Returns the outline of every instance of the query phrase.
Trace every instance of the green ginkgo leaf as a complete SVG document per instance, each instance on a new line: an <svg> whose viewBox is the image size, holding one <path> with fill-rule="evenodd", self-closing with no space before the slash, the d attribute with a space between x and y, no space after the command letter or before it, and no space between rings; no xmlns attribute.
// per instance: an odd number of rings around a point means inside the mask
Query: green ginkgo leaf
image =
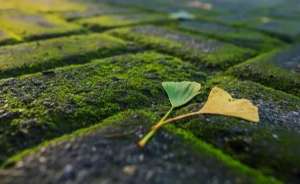
<svg viewBox="0 0 300 184"><path fill-rule="evenodd" d="M197 95L198 95L201 88L201 84L196 82L182 81L184 82L163 82L162 85L167 94L171 104L172 104L172 108L180 107L181 106L187 103Z"/></svg>

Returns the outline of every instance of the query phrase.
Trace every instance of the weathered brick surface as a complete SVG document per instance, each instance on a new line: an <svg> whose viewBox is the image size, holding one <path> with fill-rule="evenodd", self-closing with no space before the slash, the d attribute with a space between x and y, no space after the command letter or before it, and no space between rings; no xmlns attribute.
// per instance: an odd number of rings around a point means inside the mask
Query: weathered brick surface
<svg viewBox="0 0 300 184"><path fill-rule="evenodd" d="M243 162L248 164L255 168L265 169L267 173L282 177L292 182L296 182L297 180L300 162L299 158L300 150L298 146L300 143L300 111L300 99L291 95L271 89L249 81L242 81L229 77L218 77L208 82L210 87L216 85L225 89L231 93L236 98L245 98L249 99L259 107L260 121L258 125L249 124L244 121L226 117L208 116L203 116L185 123L184 122L178 123L178 126L191 131L199 137L211 143L227 152ZM200 108L201 104L196 104L186 108L195 111ZM203 98L207 98L207 94L205 94Z"/></svg>
<svg viewBox="0 0 300 184"><path fill-rule="evenodd" d="M192 61L196 65L204 66L209 70L223 69L229 66L240 63L248 58L252 57L257 53L253 50L239 47L226 43L211 39L208 39L202 36L193 35L169 29L151 26L140 26L131 28L118 29L111 31L112 35L140 43L146 47L159 50L170 54L175 55L184 59Z"/></svg>
<svg viewBox="0 0 300 184"><path fill-rule="evenodd" d="M72 32L78 32L81 30L80 26L72 24L73 23L68 23L54 15L42 15L35 13L26 13L22 11L16 10L12 10L0 10L0 22L1 28L8 31L13 33L22 39L46 37L57 35L66 34Z"/></svg>
<svg viewBox="0 0 300 184"><path fill-rule="evenodd" d="M136 109L146 107L157 107L159 103L164 104L167 100L164 95L160 85L160 80L205 80L205 74L198 71L190 64L173 57L150 52L140 54L119 56L102 60L96 60L89 64L58 69L48 73L33 75L22 78L11 79L2 81L0 85L1 87L0 100L2 108L1 117L1 131L0 144L3 149L1 153L0 161L2 161L7 157L19 150L41 142L44 139L48 139L76 129L90 125L121 110L130 109Z"/></svg>
<svg viewBox="0 0 300 184"><path fill-rule="evenodd" d="M193 138L180 139L182 134L173 130L169 131L165 130L158 135L153 142L150 147L142 151L134 144L147 129L149 125L154 119L152 114L148 112L138 111L134 112L130 111L126 111L105 120L102 127L97 126L84 130L72 139L68 138L63 142L51 146L51 148L45 149L34 156L27 158L23 164L12 172L19 173L24 172L28 174L8 178L0 179L4 183L22 183L26 180L32 184L44 183L100 183L104 182L113 183L147 183L151 184L156 183L184 183L187 181L192 184L229 181L237 183L243 181L243 183L277 183L273 179L263 176L258 172L249 168L244 167L228 157L222 155L213 148L206 144L199 141L197 147L192 147L189 143ZM230 165L231 161L235 165Z"/></svg>
<svg viewBox="0 0 300 184"><path fill-rule="evenodd" d="M82 11L86 8L86 4L81 4L78 2L76 2L68 0L48 0L44 1L34 0L27 0L23 1L17 0L9 0L11 1L4 0L0 0L0 5L1 3L0 9L3 10L12 9L16 9L25 11L30 12L53 12L74 11Z"/></svg>
<svg viewBox="0 0 300 184"><path fill-rule="evenodd" d="M134 14L114 15L104 15L88 18L81 19L77 21L80 24L94 30L100 30L110 28L127 26L139 24L153 23L157 22L157 23L168 20L168 17L162 15L149 13L136 13Z"/></svg>
<svg viewBox="0 0 300 184"><path fill-rule="evenodd" d="M54 38L41 41L36 41L10 46L5 46L0 48L0 78L14 76L22 74L37 72L68 64L72 64L88 62L91 59L97 57L106 57L118 54L127 51L133 51L138 48L134 46L134 44L115 38L106 34L99 34L95 33L93 34L72 36L60 38Z"/></svg>
<svg viewBox="0 0 300 184"><path fill-rule="evenodd" d="M241 28L236 28L225 25L219 24L212 22L203 21L199 20L201 21L186 21L179 24L178 27L185 30L203 34L206 35L219 39L227 41L241 46L255 49L265 51L271 50L272 48L282 46L281 42L273 38L267 36L261 33Z"/></svg>
<svg viewBox="0 0 300 184"><path fill-rule="evenodd" d="M300 183L300 176L300 87L299 4L298 0L256 0L248 1L226 0L151 0L46 0L0 0L0 165L0 183L179 183L274 183ZM161 85L161 81L185 81L199 81L203 87L201 94L188 105L172 115L199 110L213 86L223 87L235 98L247 98L259 107L260 122L256 124L224 116L201 116L166 127L154 137L145 149L138 149L135 143L170 106Z"/></svg>
<svg viewBox="0 0 300 184"><path fill-rule="evenodd" d="M10 43L17 41L16 38L15 38L7 32L3 30L0 29L0 45Z"/></svg>
<svg viewBox="0 0 300 184"><path fill-rule="evenodd" d="M234 75L243 79L253 80L272 87L276 89L284 90L284 91L300 96L300 67L299 63L300 53L299 54L300 48L299 44L294 46L283 49L277 50L270 53L265 54L258 57L236 66L229 70L234 74Z"/></svg>

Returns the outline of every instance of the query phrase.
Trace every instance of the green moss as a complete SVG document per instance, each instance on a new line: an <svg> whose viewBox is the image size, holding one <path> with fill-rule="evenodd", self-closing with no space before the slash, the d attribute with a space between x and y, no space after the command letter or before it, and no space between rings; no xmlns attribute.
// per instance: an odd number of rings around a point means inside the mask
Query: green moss
<svg viewBox="0 0 300 184"><path fill-rule="evenodd" d="M153 122L157 119L157 115L147 110L128 110L110 117L95 125L88 128L81 129L74 132L74 133L63 136L50 141L45 142L31 149L28 149L20 153L15 155L5 162L2 166L3 168L7 168L14 165L19 161L30 155L37 153L42 149L47 149L47 147L54 147L64 142L71 141L74 139L82 137L81 139L92 134L99 132L104 129L107 128L111 129L115 127L119 128L123 126L122 131L136 129L136 126L140 126L151 127L149 122ZM206 143L194 137L192 134L177 128L173 126L167 126L164 130L170 133L179 137L182 145L185 145L178 149L188 149L191 155L195 152L203 158L204 157L211 160L214 163L225 167L239 176L248 178L252 180L256 183L280 183L280 182L270 177L266 177L259 172L246 166L226 155L221 151ZM177 146L173 153L176 154ZM177 162L184 162L184 160L180 160ZM174 136L173 140L178 141L176 137L176 140Z"/></svg>
<svg viewBox="0 0 300 184"><path fill-rule="evenodd" d="M263 52L271 50L277 47L283 47L284 43L276 39L259 32L251 31L246 29L233 27L226 25L213 22L209 22L203 21L197 20L199 21L187 21L175 26L182 30L198 34L202 34L213 38L221 40L241 46L254 49L258 51Z"/></svg>
<svg viewBox="0 0 300 184"><path fill-rule="evenodd" d="M15 34L22 38L29 39L42 38L66 34L83 31L80 26L74 24L68 23L61 19L57 16L53 15L43 15L32 13L25 13L20 11L12 10L2 10L0 13L0 23L2 29Z"/></svg>
<svg viewBox="0 0 300 184"><path fill-rule="evenodd" d="M21 39L19 39L15 36L14 35L2 30L1 28L0 30L0 45L12 43L19 41Z"/></svg>
<svg viewBox="0 0 300 184"><path fill-rule="evenodd" d="M256 124L233 118L222 116L200 116L191 120L176 123L176 126L191 132L197 137L221 149L226 153L245 164L260 170L265 174L274 176L288 182L298 182L297 174L299 169L300 161L298 156L300 153L299 145L300 136L299 132L300 128L298 124L299 120L300 98L268 88L256 83L248 81L240 81L234 78L220 76L208 81L201 98L204 100L206 99L210 90L214 86L218 86L225 89L236 98L244 98L249 99L259 108L260 122ZM187 107L177 114L193 111L200 109L201 105L198 104Z"/></svg>
<svg viewBox="0 0 300 184"><path fill-rule="evenodd" d="M90 34L88 35L72 36L45 40L20 44L11 46L1 47L0 50L1 55L0 58L0 78L13 76L40 71L47 69L72 63L82 63L90 61L90 59L97 57L107 57L127 51L138 50L132 44L105 34Z"/></svg>
<svg viewBox="0 0 300 184"><path fill-rule="evenodd" d="M220 42L195 35L181 33L170 29L150 26L139 26L141 27L127 28L117 29L110 32L113 35L136 42L148 48L155 49L159 51L178 56L183 59L192 61L194 64L203 66L207 69L223 69L227 67L241 62L255 54L253 50L241 48L233 45Z"/></svg>
<svg viewBox="0 0 300 184"><path fill-rule="evenodd" d="M144 11L141 12L141 10L133 7L116 6L115 4L110 4L103 2L98 2L96 3L92 1L81 1L82 5L83 3L85 7L85 9L80 11L76 10L76 11L73 10L65 11L57 13L58 14L63 18L69 21L74 21L80 19L93 17L104 16L109 17L106 15L113 15L117 14L119 15L121 14L144 13Z"/></svg>
<svg viewBox="0 0 300 184"><path fill-rule="evenodd" d="M279 62L283 63L293 59L294 56L289 57L287 52L287 57L284 57L281 55L286 53L290 48L283 50L277 50L270 53L265 54L250 60L246 62L236 66L230 69L228 73L232 74L242 79L252 80L277 89L282 90L295 95L300 96L300 75L297 73L284 68L277 65L275 62Z"/></svg>
<svg viewBox="0 0 300 184"><path fill-rule="evenodd" d="M81 19L77 21L76 22L91 29L96 30L101 30L105 29L118 27L129 26L140 24L151 23L159 22L168 20L168 18L163 15L159 14L143 13L137 13L133 14L115 15L103 15L94 17L86 18Z"/></svg>
<svg viewBox="0 0 300 184"><path fill-rule="evenodd" d="M200 153L209 155L214 157L221 161L226 165L237 172L241 174L241 173L246 175L254 180L254 182L259 184L270 183L282 183L272 177L267 177L265 176L258 170L253 169L243 164L229 156L225 154L220 150L207 143L204 142L200 139L196 137L191 133L182 129L175 128L174 126L168 126L167 129L168 130L177 135L181 137L185 142L185 143L190 145L200 152Z"/></svg>
<svg viewBox="0 0 300 184"><path fill-rule="evenodd" d="M170 56L158 54L154 52L147 52L138 54L126 55L99 60L96 60L86 65L72 66L54 70L51 74L38 74L25 76L15 79L4 80L0 82L0 109L6 112L19 112L18 116L5 120L5 123L0 125L1 134L0 139L0 144L3 148L0 153L1 157L0 161L5 160L8 155L12 155L18 151L35 145L46 139L52 138L77 129L88 126L125 109L136 109L144 107L153 107L162 106L168 103L161 86L161 81L176 80L174 81L188 80L205 81L206 75L193 68L193 66L178 59Z"/></svg>
<svg viewBox="0 0 300 184"><path fill-rule="evenodd" d="M140 110L136 111L128 109L128 110L118 113L103 120L103 121L89 127L80 129L70 134L67 134L60 137L45 141L37 146L36 146L32 148L26 149L15 155L11 157L5 162L1 165L2 168L6 168L10 167L14 165L19 161L28 156L37 152L41 149L47 147L54 146L59 143L69 141L75 138L82 137L90 134L100 130L105 127L112 126L112 127L116 126L125 120L134 115L138 114L145 117L149 118L151 117L153 121L155 119L154 118L153 114L149 113L148 111Z"/></svg>
<svg viewBox="0 0 300 184"><path fill-rule="evenodd" d="M254 17L252 16L248 16L241 20L234 21L233 23L241 27L246 27L262 31L263 32L272 36L272 37L276 37L285 41L290 42L294 42L295 38L299 37L300 31L299 25L297 21L290 19L280 19L268 16L258 16Z"/></svg>
<svg viewBox="0 0 300 184"><path fill-rule="evenodd" d="M4 0L0 0L0 4L1 4L0 10L13 9L34 13L48 12L52 12L73 11L82 11L85 9L85 5L81 3L76 2L72 2L68 0L56 0L46 1L26 0L27 1L12 0L8 1Z"/></svg>

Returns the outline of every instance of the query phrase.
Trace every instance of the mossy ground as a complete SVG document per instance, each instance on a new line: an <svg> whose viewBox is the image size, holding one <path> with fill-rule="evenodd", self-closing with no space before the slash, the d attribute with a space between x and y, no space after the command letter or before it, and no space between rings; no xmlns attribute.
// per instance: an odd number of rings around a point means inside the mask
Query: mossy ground
<svg viewBox="0 0 300 184"><path fill-rule="evenodd" d="M96 60L89 64L77 66L73 66L55 70L49 74L39 74L26 76L18 79L10 79L1 82L1 110L5 112L15 113L15 116L3 118L1 128L2 132L0 142L5 149L1 152L1 159L2 161L8 156L20 149L29 147L41 141L94 123L117 112L128 108L155 107L159 104L164 105L167 101L163 93L160 83L161 80L191 80L202 81L206 79L206 75L195 69L191 65L171 56L163 55L152 52L121 56L100 60Z"/></svg>
<svg viewBox="0 0 300 184"><path fill-rule="evenodd" d="M70 23L68 23L62 19L57 16L53 15L39 15L41 14L23 12L18 10L13 10L7 9L9 10L0 10L0 20L1 28L9 32L13 33L22 39L32 39L50 37L78 32L83 31L80 26Z"/></svg>
<svg viewBox="0 0 300 184"><path fill-rule="evenodd" d="M27 0L0 0L0 151L0 163L6 163L6 167L0 170L0 182L15 183L67 183L184 183L188 180L192 183L261 183L299 183L300 106L299 93L299 26L295 23L299 19L297 15L299 4L296 0L210 1L155 0L151 1L133 0L49 0L45 1ZM201 116L166 127L156 136L144 150L137 149L135 144L150 126L170 108L168 100L161 86L162 81L183 81L185 80L200 82L203 86L201 94L190 104L172 115L198 110L206 99L211 88L216 85L225 89L236 98L247 98L259 107L260 123L254 124L234 118L219 116Z"/></svg>
<svg viewBox="0 0 300 184"><path fill-rule="evenodd" d="M159 133L145 150L141 150L134 145L141 134L150 127L150 123L157 119L157 115L147 110L129 110L117 114L90 128L84 129L39 146L40 149L28 150L12 158L7 164L11 164L15 162L19 165L29 165L26 169L28 174L27 176L7 178L0 180L5 183L13 182L18 183L25 179L33 183L37 183L41 180L37 177L31 177L36 171L35 167L41 167L39 163L41 158L44 158L43 167L47 167L46 175L40 174L46 183L55 181L57 182L66 181L74 183L103 181L105 177L105 173L113 171L115 180L110 180L111 183L139 183L182 182L188 178L190 183L206 182L210 180L209 175L214 175L214 181L223 181L224 179L239 182L242 180L248 183L281 183L273 178L264 176L258 171L256 171L238 162L207 144L195 138L190 134L172 127L168 127ZM59 171L61 174L53 176L49 174L56 168L51 166L51 159L58 154L65 154L63 159L67 164L69 159L74 159L73 155L82 155L81 152L85 152L85 156L76 158L72 165L78 169L83 171L89 170L88 174L84 176L72 176L63 170ZM25 155L32 155L30 165L26 164L29 160L20 161ZM149 176L145 179L142 172L153 172L153 176ZM85 167L90 157L94 158L89 167ZM122 159L127 154L130 152L132 159ZM133 172L127 173L125 168L135 168ZM107 164L111 166L109 170L102 166ZM13 172L21 172L22 166ZM190 169L181 170L180 168L184 168L188 166ZM164 177L172 173L173 177ZM112 159L104 159L113 155ZM105 144L107 149L101 149ZM96 153L100 149L101 154ZM182 136L182 140L177 138ZM114 151L116 149L120 150L118 152ZM208 172L204 168L209 168ZM197 172L192 171L197 168ZM42 173L44 171L37 169ZM200 172L202 175L196 174Z"/></svg>
<svg viewBox="0 0 300 184"><path fill-rule="evenodd" d="M253 31L241 28L237 28L213 22L201 21L185 21L178 25L179 28L188 31L198 34L203 34L208 36L235 44L243 47L255 49L258 51L267 52L265 51L271 50L277 47L281 47L285 44L278 40L258 32Z"/></svg>
<svg viewBox="0 0 300 184"><path fill-rule="evenodd" d="M77 23L81 24L93 30L107 30L105 29L120 27L129 26L141 24L154 23L164 22L168 20L168 16L160 15L161 14L143 13L128 13L130 14L118 15L103 15L78 20Z"/></svg>
<svg viewBox="0 0 300 184"><path fill-rule="evenodd" d="M75 64L87 62L94 58L106 57L127 52L140 50L144 48L134 46L134 44L105 34L87 34L89 35L68 36L70 37L48 39L48 40L30 42L11 46L8 46L0 48L0 76L1 78L42 71L45 70L69 64Z"/></svg>
<svg viewBox="0 0 300 184"><path fill-rule="evenodd" d="M252 82L240 81L231 77L219 77L212 80L207 83L207 90L216 85L225 89L231 93L236 98L242 98L251 99L252 102L259 107L260 120L259 124L251 123L236 119L219 116L202 116L193 120L182 122L178 122L176 125L190 131L195 135L204 140L224 150L235 158L248 165L261 170L266 174L276 175L292 182L296 182L298 178L300 161L298 156L300 152L299 146L300 134L299 119L300 115L299 110L300 108L299 103L300 99L294 96L273 90ZM195 104L186 108L190 111L195 111L201 107L201 104ZM208 96L208 92L203 92L203 99Z"/></svg>
<svg viewBox="0 0 300 184"><path fill-rule="evenodd" d="M272 52L262 55L234 67L229 70L229 74L230 73L242 79L252 80L272 87L276 89L279 89L295 95L300 96L300 75L298 71L298 62L297 58L299 57L299 46L296 45L295 47L289 47L282 50L276 50Z"/></svg>
<svg viewBox="0 0 300 184"><path fill-rule="evenodd" d="M143 45L148 48L153 49L171 54L174 54L186 60L193 61L195 65L203 66L210 71L223 69L227 67L238 63L247 59L256 54L254 50L242 48L229 44L199 36L194 36L190 34L181 32L175 31L169 28L163 28L151 26L138 26L140 27L126 28L118 29L111 31L111 34L132 41L137 42Z"/></svg>

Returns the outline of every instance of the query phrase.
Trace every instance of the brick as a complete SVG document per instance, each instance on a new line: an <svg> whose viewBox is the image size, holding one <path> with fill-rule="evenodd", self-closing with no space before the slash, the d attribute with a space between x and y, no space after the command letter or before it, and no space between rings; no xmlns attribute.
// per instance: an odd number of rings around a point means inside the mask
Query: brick
<svg viewBox="0 0 300 184"><path fill-rule="evenodd" d="M85 8L84 10L79 10L81 11L76 10L66 11L60 12L59 15L65 19L72 21L78 19L93 17L102 15L106 15L125 14L136 13L141 10L137 10L136 8L127 7L113 6L109 4L101 3L95 3L87 2L88 1L84 2Z"/></svg>
<svg viewBox="0 0 300 184"><path fill-rule="evenodd" d="M55 38L46 40L24 43L16 45L3 47L0 48L0 78L9 77L27 73L38 72L47 69L72 63L81 63L88 62L91 58L100 57L105 57L124 52L125 51L132 51L138 49L132 44L105 34L89 34L90 35L67 36L69 37Z"/></svg>
<svg viewBox="0 0 300 184"><path fill-rule="evenodd" d="M88 18L81 19L77 21L76 22L91 29L98 30L100 30L110 28L126 26L133 25L149 23L160 22L165 21L169 19L167 16L159 15L161 14L143 13L137 13L139 14L135 14L115 15L107 15L99 16Z"/></svg>
<svg viewBox="0 0 300 184"><path fill-rule="evenodd" d="M278 40L258 32L251 31L240 28L231 27L226 25L211 22L196 20L192 21L185 21L181 23L180 23L178 27L185 30L203 34L222 40L241 46L255 49L259 51L267 51L272 49L275 47L279 47L283 45L283 43Z"/></svg>
<svg viewBox="0 0 300 184"><path fill-rule="evenodd" d="M300 26L298 21L296 20L287 20L277 19L266 17L262 17L257 23L254 27L255 28L259 30L267 32L273 34L282 38L286 40L291 41L300 37Z"/></svg>
<svg viewBox="0 0 300 184"><path fill-rule="evenodd" d="M235 183L280 183L270 177L263 176L261 173L241 164L207 144L201 141L197 141L180 131L173 131L169 129L165 129L159 132L144 151L138 148L135 144L141 134L145 132L152 121L155 121L152 114L146 111L138 111L126 111L113 116L105 120L99 125L94 126L88 129L81 130L71 135L44 145L42 149L36 149L33 154L22 159L18 158L19 167L15 167L9 170L23 174L20 176L11 176L1 177L0 181L4 184L12 183L16 184L21 183L25 180L30 183L38 183L42 181L45 183L101 183L104 181L110 181L110 183L143 183L147 184L166 183L184 183L188 180L191 183L210 183L213 175L213 181L220 183L224 181Z"/></svg>
<svg viewBox="0 0 300 184"><path fill-rule="evenodd" d="M184 62L177 58L152 52L146 52L137 54L125 55L94 61L84 65L79 65L60 68L47 73L30 75L19 78L13 78L0 81L0 112L13 114L1 120L0 131L0 163L16 152L40 143L44 140L59 136L77 129L91 125L118 112L129 109L150 108L158 109L169 103L161 87L161 81L175 80L188 80L205 81L206 75L193 67L191 64Z"/></svg>
<svg viewBox="0 0 300 184"><path fill-rule="evenodd" d="M297 21L298 20L288 19L280 19L267 16L262 13L262 15L258 16L254 16L251 14L233 15L229 15L225 16L221 15L215 19L230 24L238 26L242 26L257 30L268 34L283 40L286 41L290 42L294 41L300 37L300 27Z"/></svg>
<svg viewBox="0 0 300 184"><path fill-rule="evenodd" d="M119 6L136 7L140 9L145 11L147 10L165 13L170 13L175 11L178 10L179 6L183 4L183 2L181 1L167 0L163 1L157 0L149 1L131 0L126 1L118 0L104 0L101 2L112 3L113 3Z"/></svg>
<svg viewBox="0 0 300 184"><path fill-rule="evenodd" d="M276 50L270 53L265 54L241 64L234 67L228 72L242 79L252 80L277 89L282 90L295 95L300 96L300 74L299 63L300 61L299 56L300 46L298 45L294 45L286 48L282 50Z"/></svg>
<svg viewBox="0 0 300 184"><path fill-rule="evenodd" d="M0 45L3 44L11 43L19 41L18 40L18 38L0 29Z"/></svg>
<svg viewBox="0 0 300 184"><path fill-rule="evenodd" d="M208 39L202 36L185 33L177 31L167 28L158 27L154 26L140 26L136 27L118 29L111 31L112 35L131 40L143 45L148 48L155 49L173 55L177 56L190 61L197 65L204 66L209 70L213 69L223 69L227 67L241 62L256 54L254 50L242 48L236 46L231 44L225 43L211 39Z"/></svg>
<svg viewBox="0 0 300 184"><path fill-rule="evenodd" d="M289 19L297 21L298 19L299 21L300 13L300 6L299 1L295 0L291 0L289 1L284 1L280 3L275 5L268 9L267 15L272 17Z"/></svg>
<svg viewBox="0 0 300 184"><path fill-rule="evenodd" d="M229 92L235 98L243 98L251 100L259 109L260 121L258 124L224 116L213 116L211 115L203 116L182 122L177 122L176 125L190 131L199 138L214 145L228 154L239 160L245 164L262 171L265 175L272 175L288 183L295 183L299 182L299 172L300 161L298 156L300 152L299 146L300 142L300 98L288 94L283 92L274 90L253 82L247 81L240 81L231 77L218 77L207 82L207 91L202 94L203 101L207 99L208 93L213 86L217 86L222 88ZM185 111L197 111L203 105L199 104L194 104L177 114L181 114Z"/></svg>
<svg viewBox="0 0 300 184"><path fill-rule="evenodd" d="M21 38L28 39L48 37L53 36L65 34L78 32L82 30L80 26L74 24L68 23L54 15L44 15L32 13L27 13L19 11L13 10L2 10L0 13L0 20L1 28L16 35Z"/></svg>
<svg viewBox="0 0 300 184"><path fill-rule="evenodd" d="M67 0L49 0L45 1L33 0L26 0L22 1L18 0L8 0L10 1L4 0L0 0L0 10L15 9L28 12L55 12L72 11L70 10L77 11L84 10L85 6L81 3L77 3L73 1Z"/></svg>
<svg viewBox="0 0 300 184"><path fill-rule="evenodd" d="M223 1L213 0L214 1L207 0L205 0L200 2L203 2L210 3L214 10L218 12L221 12L225 14L232 14L251 13L256 13L260 11L260 10L264 11L268 11L271 7L282 5L280 4L285 3L287 2L284 0L267 0L263 1L259 0L245 1L227 0Z"/></svg>

